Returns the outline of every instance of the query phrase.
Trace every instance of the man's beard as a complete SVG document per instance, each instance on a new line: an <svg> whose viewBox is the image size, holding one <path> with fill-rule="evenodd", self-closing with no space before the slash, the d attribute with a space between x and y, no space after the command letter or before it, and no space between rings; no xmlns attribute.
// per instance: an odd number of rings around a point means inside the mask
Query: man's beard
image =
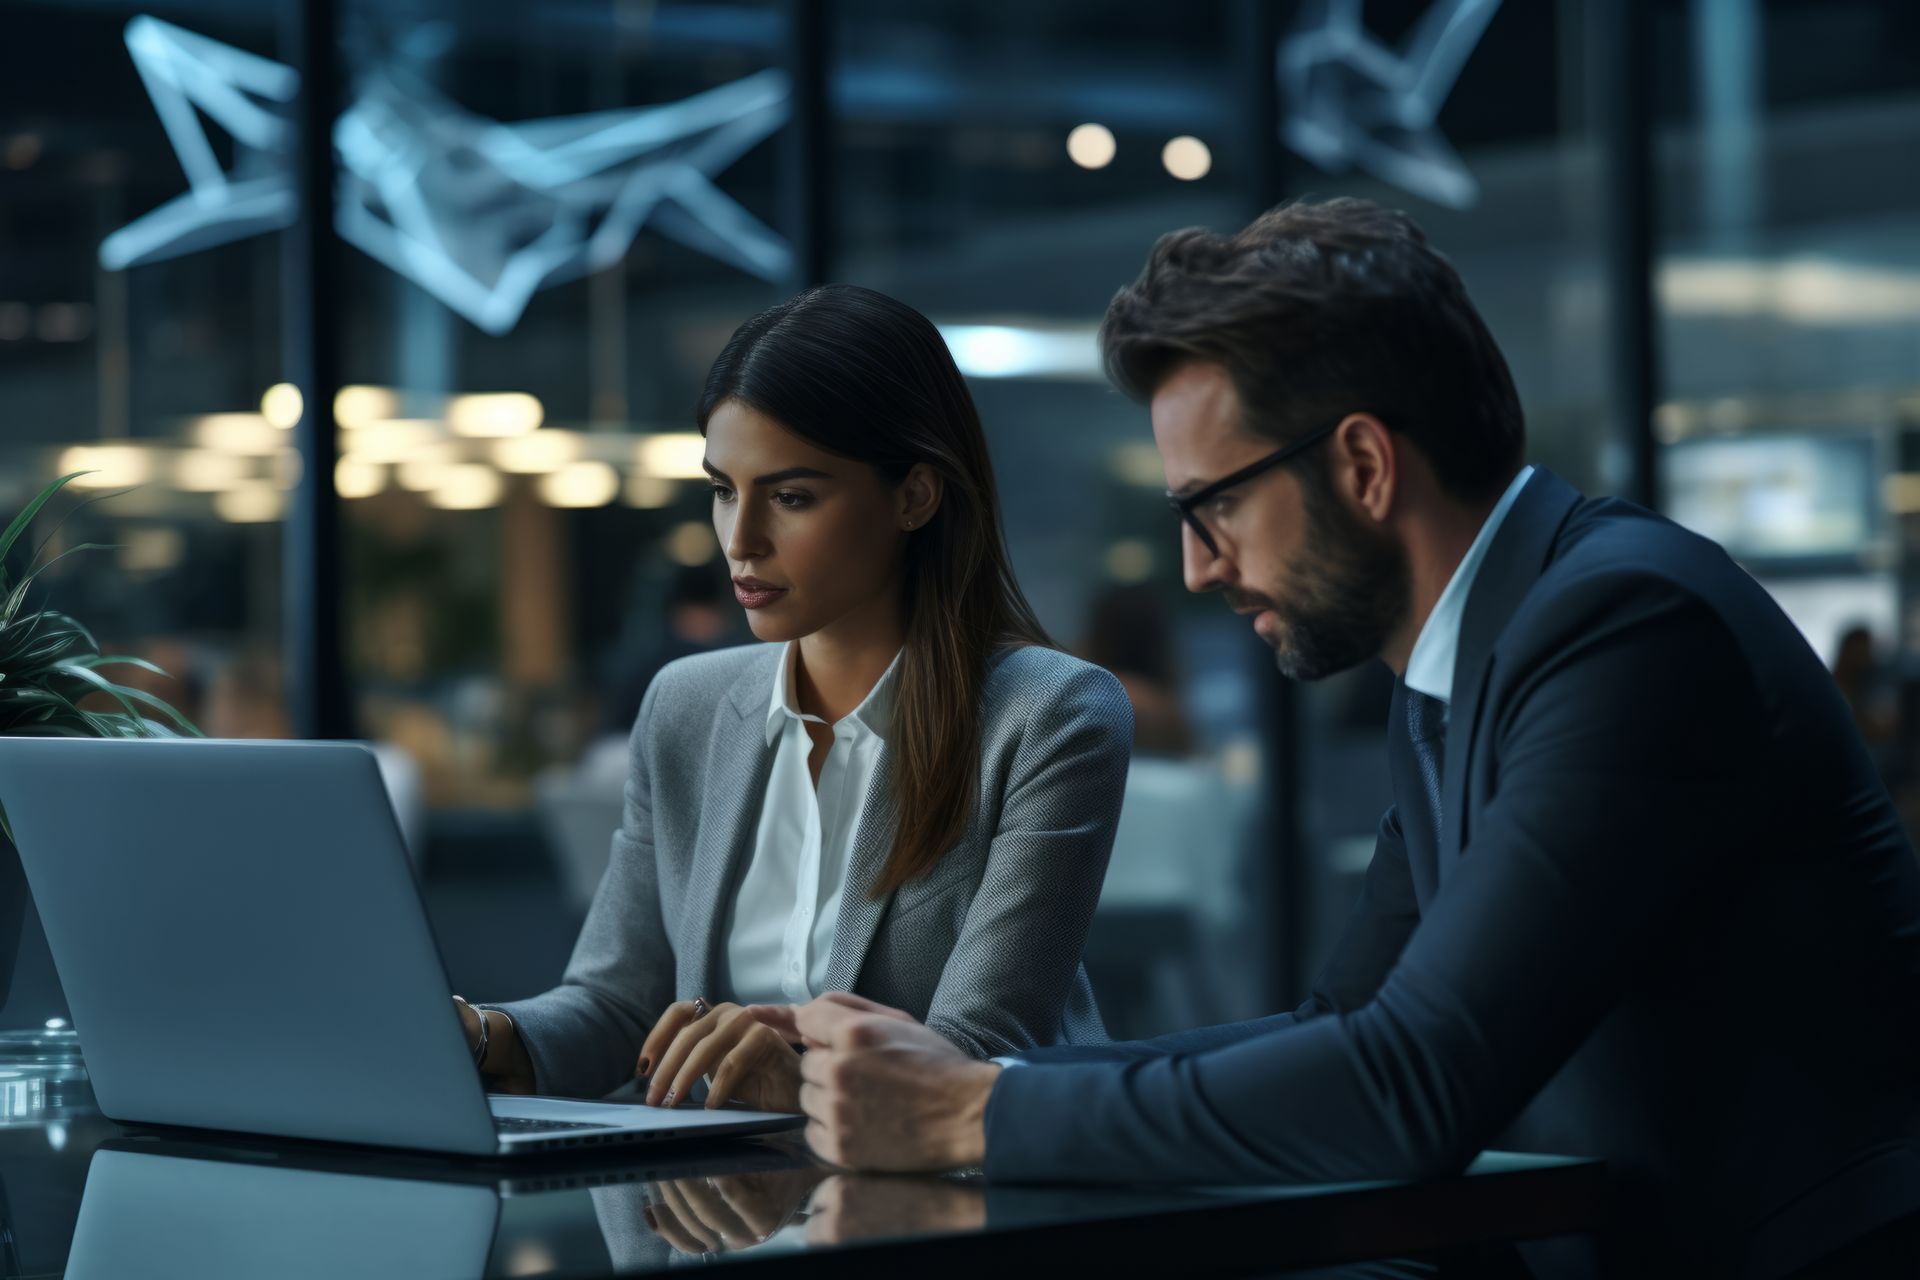
<svg viewBox="0 0 1920 1280"><path fill-rule="evenodd" d="M1245 592L1229 593L1236 606L1258 601L1272 611L1281 626L1271 641L1279 670L1291 679L1316 680L1349 669L1378 654L1406 614L1410 592L1409 574L1404 550L1396 540L1349 513L1336 498L1309 483L1303 485L1306 531L1304 559L1283 587L1284 606L1267 597Z"/></svg>

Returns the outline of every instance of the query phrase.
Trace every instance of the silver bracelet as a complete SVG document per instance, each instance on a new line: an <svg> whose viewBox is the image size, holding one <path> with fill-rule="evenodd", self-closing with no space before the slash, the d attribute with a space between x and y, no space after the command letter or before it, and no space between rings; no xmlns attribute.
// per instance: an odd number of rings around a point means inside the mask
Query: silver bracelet
<svg viewBox="0 0 1920 1280"><path fill-rule="evenodd" d="M475 1050L474 1059L476 1067L484 1070L483 1064L486 1058L490 1040L490 1024L487 1014L488 1010L481 1008L475 1008L481 1030L479 1042Z"/></svg>

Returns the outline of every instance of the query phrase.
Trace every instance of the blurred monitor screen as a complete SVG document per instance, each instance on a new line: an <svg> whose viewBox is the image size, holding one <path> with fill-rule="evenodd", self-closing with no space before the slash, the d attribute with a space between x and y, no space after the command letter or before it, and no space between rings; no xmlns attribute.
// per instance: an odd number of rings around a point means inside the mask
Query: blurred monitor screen
<svg viewBox="0 0 1920 1280"><path fill-rule="evenodd" d="M1681 524L1720 543L1731 554L1744 561L1829 561L1861 555L1875 535L1874 438L1863 435L1804 435L1695 440L1677 443L1663 450L1663 489L1667 514Z"/></svg>

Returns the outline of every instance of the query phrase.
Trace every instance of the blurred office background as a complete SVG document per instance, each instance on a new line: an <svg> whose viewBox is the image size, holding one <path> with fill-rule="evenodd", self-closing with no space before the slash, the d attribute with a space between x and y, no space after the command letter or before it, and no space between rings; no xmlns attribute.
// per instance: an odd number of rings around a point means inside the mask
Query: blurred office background
<svg viewBox="0 0 1920 1280"><path fill-rule="evenodd" d="M854 281L900 296L943 326L987 421L1019 575L1055 638L1127 679L1142 727L1121 835L1089 958L1108 1018L1124 1034L1265 1011L1297 1000L1347 909L1385 799L1383 669L1289 689L1239 619L1181 589L1177 536L1143 414L1101 382L1093 335L1105 303L1166 229L1235 226L1287 195L1357 193L1408 209L1452 257L1511 360L1531 423L1531 455L1587 489L1646 500L1726 544L1773 592L1839 674L1896 792L1912 790L1920 615L1920 9L1906 0L1201 0L1197 3L819 0L312 0L275 6L231 0L3 0L0 43L0 519L56 474L90 467L86 498L52 544L115 543L50 575L49 592L114 650L149 657L177 678L152 684L216 736L356 736L378 743L457 990L497 999L540 990L558 977L617 816L624 733L649 673L676 654L747 638L717 558L690 412L708 362L741 319L814 280ZM312 181L301 143L332 135L333 194Z"/></svg>

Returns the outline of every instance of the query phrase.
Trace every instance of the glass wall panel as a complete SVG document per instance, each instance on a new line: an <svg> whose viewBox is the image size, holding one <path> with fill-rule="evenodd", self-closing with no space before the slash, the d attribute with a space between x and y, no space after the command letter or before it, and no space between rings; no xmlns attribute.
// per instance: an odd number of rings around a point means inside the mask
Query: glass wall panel
<svg viewBox="0 0 1920 1280"><path fill-rule="evenodd" d="M1751 0L1696 0L1662 6L1657 27L1659 77L1657 297L1665 394L1657 416L1666 509L1675 518L1719 540L1768 587L1836 674L1912 825L1913 654L1920 649L1920 527L1915 472L1920 470L1920 217L1920 10L1896 0L1760 4Z"/></svg>

